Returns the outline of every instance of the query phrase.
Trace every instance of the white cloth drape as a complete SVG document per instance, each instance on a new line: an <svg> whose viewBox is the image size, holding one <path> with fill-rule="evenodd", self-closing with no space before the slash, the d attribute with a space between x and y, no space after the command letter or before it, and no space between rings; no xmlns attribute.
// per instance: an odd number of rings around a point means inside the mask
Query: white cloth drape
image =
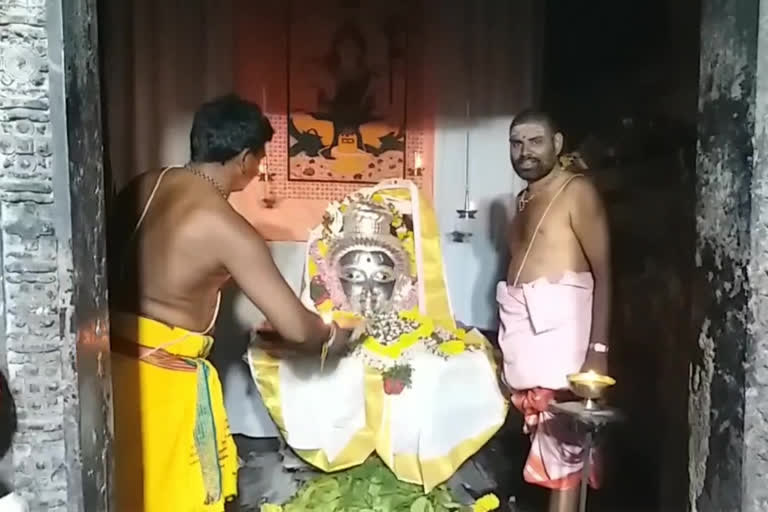
<svg viewBox="0 0 768 512"><path fill-rule="evenodd" d="M464 353L446 360L426 352L416 352L410 362L414 368L411 386L400 395L385 396L381 429L391 441L390 451L383 456L414 455L423 460L434 460L445 456L464 442L479 436L503 423L506 410L494 372L485 353L478 351ZM352 439L366 424L366 401L364 393L364 363L356 357L345 357L330 371L318 373L317 361L282 361L279 373L280 405L288 443L292 448L311 451L322 450L331 462L347 447Z"/></svg>

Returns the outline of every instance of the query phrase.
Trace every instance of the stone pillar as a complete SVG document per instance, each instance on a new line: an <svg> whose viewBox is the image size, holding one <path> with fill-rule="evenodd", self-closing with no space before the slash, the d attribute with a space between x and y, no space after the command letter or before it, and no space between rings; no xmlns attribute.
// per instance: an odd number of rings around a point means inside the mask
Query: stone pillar
<svg viewBox="0 0 768 512"><path fill-rule="evenodd" d="M109 509L110 483L111 398L105 277L102 150L96 28L95 0L0 0L0 293L0 340L5 366L16 401L19 431L12 452L13 476L10 484L30 501L32 510L61 511L105 511Z"/></svg>
<svg viewBox="0 0 768 512"><path fill-rule="evenodd" d="M692 511L733 511L756 512L768 509L768 395L768 0L703 0L702 6L697 187L697 240L696 261L702 285L694 289L700 330L691 365L689 397L689 504Z"/></svg>

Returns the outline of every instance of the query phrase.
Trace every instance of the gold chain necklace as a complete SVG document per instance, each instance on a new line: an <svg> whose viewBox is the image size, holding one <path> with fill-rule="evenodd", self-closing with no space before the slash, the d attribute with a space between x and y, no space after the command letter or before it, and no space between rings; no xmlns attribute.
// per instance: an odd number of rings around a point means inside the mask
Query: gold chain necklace
<svg viewBox="0 0 768 512"><path fill-rule="evenodd" d="M192 174L207 181L210 184L217 190L224 199L227 199L228 195L225 189L215 179L204 173L197 168L190 165L184 167Z"/></svg>
<svg viewBox="0 0 768 512"><path fill-rule="evenodd" d="M518 201L518 213L522 213L527 206L536 196L536 194L531 194L527 188L522 192Z"/></svg>

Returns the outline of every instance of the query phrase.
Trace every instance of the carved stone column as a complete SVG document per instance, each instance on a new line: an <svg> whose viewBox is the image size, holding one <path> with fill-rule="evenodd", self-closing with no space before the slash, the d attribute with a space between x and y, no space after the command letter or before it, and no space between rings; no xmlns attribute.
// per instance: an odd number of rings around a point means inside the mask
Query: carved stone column
<svg viewBox="0 0 768 512"><path fill-rule="evenodd" d="M32 510L63 511L107 511L110 493L111 394L105 276L102 150L95 0L0 0L0 299L0 342L5 366L17 404L19 431L12 450L13 478L10 484L30 501Z"/></svg>
<svg viewBox="0 0 768 512"><path fill-rule="evenodd" d="M702 0L702 8L697 177L697 238L696 261L702 284L693 292L699 315L699 334L691 367L689 407L690 442L689 449L689 504L691 511L732 511L755 512L768 510L768 459L766 455L768 432L768 0Z"/></svg>

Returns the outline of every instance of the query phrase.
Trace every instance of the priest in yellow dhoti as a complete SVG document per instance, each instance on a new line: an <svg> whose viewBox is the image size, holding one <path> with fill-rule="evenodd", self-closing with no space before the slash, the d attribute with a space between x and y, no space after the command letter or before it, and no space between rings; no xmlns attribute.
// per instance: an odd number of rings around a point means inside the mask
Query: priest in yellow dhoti
<svg viewBox="0 0 768 512"><path fill-rule="evenodd" d="M458 329L454 320L444 278L438 226L432 209L413 183L394 179L363 190L328 208L323 224L311 232L308 243L302 300L308 306L329 318L362 317L368 326L363 341L337 363L322 368L317 358L284 360L271 357L255 346L248 351L251 371L265 404L289 446L307 462L323 471L334 471L359 465L375 452L400 480L421 485L427 492L446 480L502 426L508 406L499 389L490 345L479 332Z"/></svg>
<svg viewBox="0 0 768 512"><path fill-rule="evenodd" d="M171 327L149 318L128 314L116 314L111 317L114 392L115 412L116 459L122 463L116 467L120 510L140 510L221 511L225 498L237 495L237 451L227 423L221 387L216 371L206 359L214 340L208 335Z"/></svg>
<svg viewBox="0 0 768 512"><path fill-rule="evenodd" d="M206 358L213 342L211 330L215 322L223 286L231 278L264 314L286 343L299 350L320 354L322 347L344 347L350 332L324 323L320 316L304 307L277 270L263 238L227 203L229 192L241 190L258 174L266 143L274 131L259 107L233 95L209 101L196 113L190 138L192 161L185 166L147 172L134 179L118 196L109 227L112 371L115 415L115 491L117 512L222 512L237 493L237 452L227 424L219 378Z"/></svg>

